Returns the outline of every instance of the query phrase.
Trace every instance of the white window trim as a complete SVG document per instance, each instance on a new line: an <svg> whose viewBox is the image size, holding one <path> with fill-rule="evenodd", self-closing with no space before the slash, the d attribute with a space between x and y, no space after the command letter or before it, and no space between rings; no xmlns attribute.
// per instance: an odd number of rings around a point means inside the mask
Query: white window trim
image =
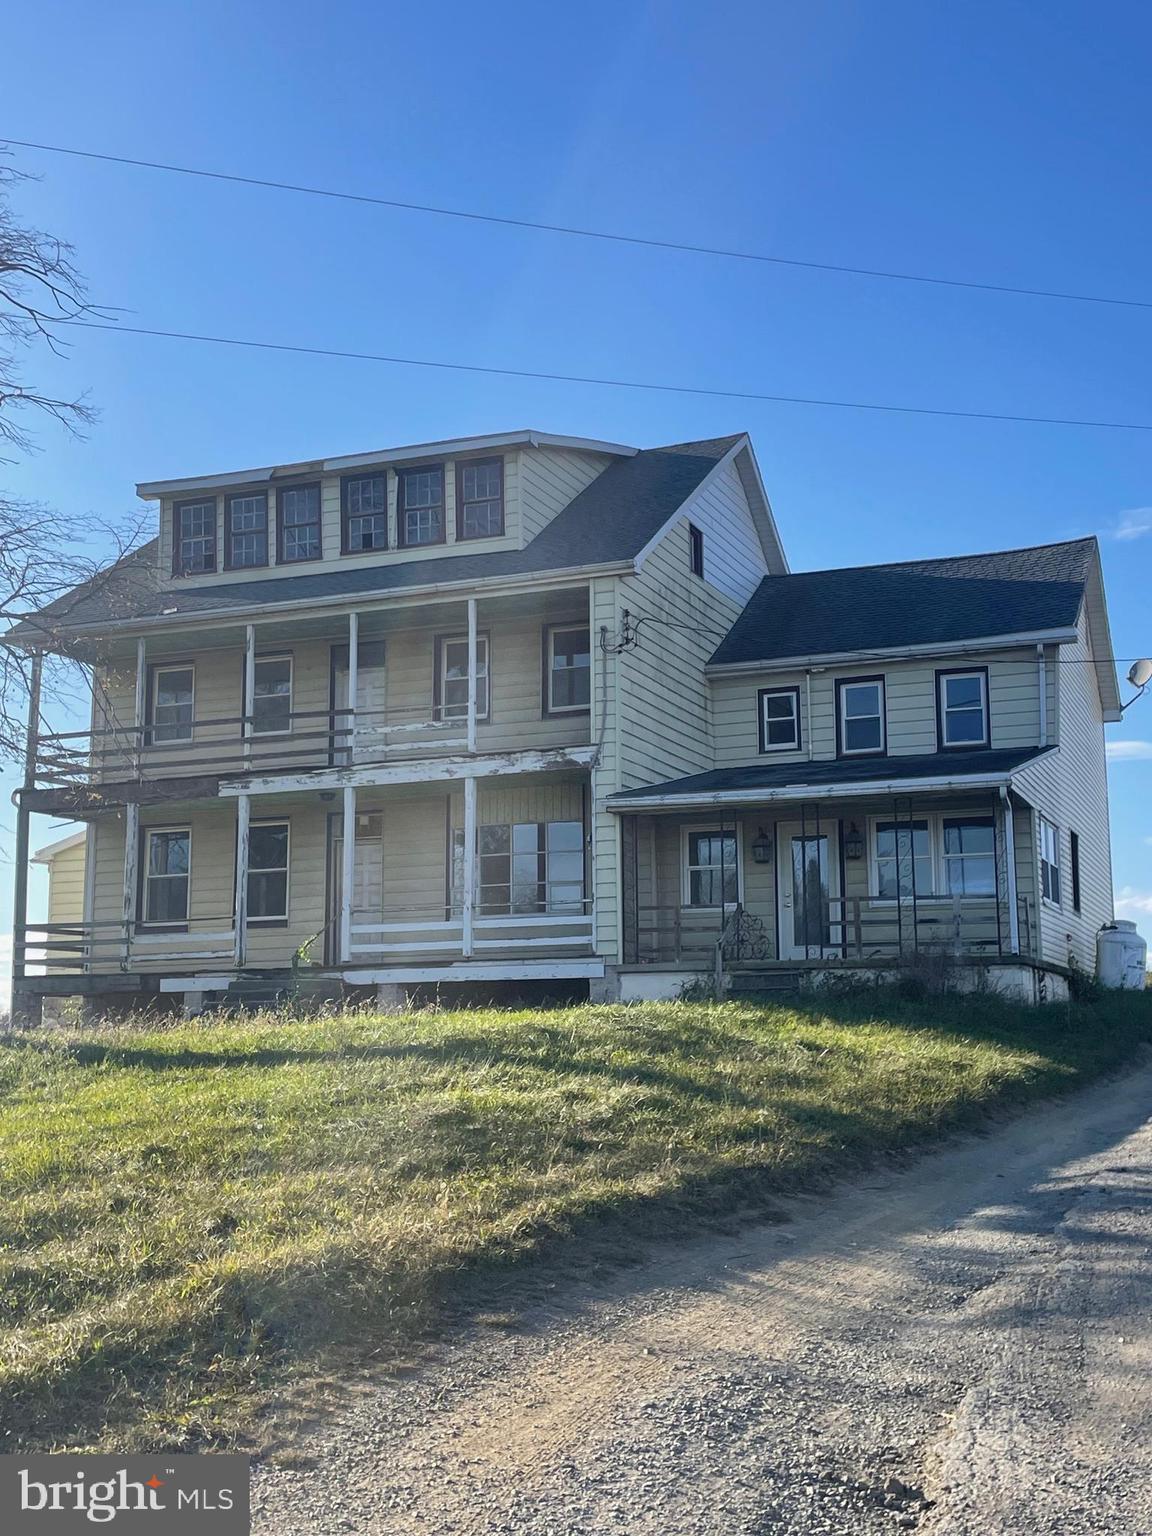
<svg viewBox="0 0 1152 1536"><path fill-rule="evenodd" d="M839 756L882 756L887 754L886 679L845 677L836 679L837 709L839 720ZM879 747L849 749L846 745L847 732L846 726L845 701L847 690L854 687L872 687L879 691L879 709L877 715L853 716L852 720L879 718L881 729L881 741Z"/></svg>
<svg viewBox="0 0 1152 1536"><path fill-rule="evenodd" d="M960 750L967 747L976 750L990 745L990 721L988 691L988 674L981 670L946 672L937 677L937 705L939 725L939 740L942 748L950 750ZM950 742L947 733L949 710L947 703L947 686L949 682L968 678L976 678L980 685L980 703L983 731L980 739ZM971 706L955 706L953 712L970 712Z"/></svg>
<svg viewBox="0 0 1152 1536"><path fill-rule="evenodd" d="M785 752L794 752L802 750L800 703L800 688L795 685L763 688L758 691L759 706L758 737L758 750L763 755ZM789 743L772 743L768 742L767 717L764 710L768 698L786 696L791 700L793 708L794 740Z"/></svg>
<svg viewBox="0 0 1152 1536"><path fill-rule="evenodd" d="M172 744L190 742L194 740L196 709L196 667L194 661L154 666L151 673L150 694L147 729L148 746L164 746ZM191 719L187 727L187 735L172 737L158 743L155 738L156 729L168 730L172 727L155 722L160 677L171 672L190 672L192 677Z"/></svg>
<svg viewBox="0 0 1152 1536"><path fill-rule="evenodd" d="M249 733L252 737L264 738L293 734L294 724L291 718L294 711L294 658L291 652L260 654L254 658L253 697L253 718ZM258 728L255 718L257 696L255 671L262 663L287 661L289 668L289 723L284 729L271 730Z"/></svg>
<svg viewBox="0 0 1152 1536"><path fill-rule="evenodd" d="M735 836L736 847L737 903L744 904L743 824L725 825L714 820L707 820L684 825L681 829L680 863L681 867L681 906L694 912L718 912L725 909L718 905L698 905L691 902L691 870L705 866L688 866L689 836L704 833Z"/></svg>
<svg viewBox="0 0 1152 1536"><path fill-rule="evenodd" d="M187 929L191 922L193 857L193 828L186 823L160 826L150 826L144 829L143 866L143 877L140 895L140 907L139 926L149 929ZM187 893L186 914L183 919L157 920L148 918L148 883L150 878L165 879L181 878L174 876L150 876L150 846L154 834L186 833L188 844Z"/></svg>
<svg viewBox="0 0 1152 1536"><path fill-rule="evenodd" d="M447 678L446 652L449 645L467 645L469 637L465 634L446 634L439 637L438 677L439 687L439 696L435 704L437 721L442 723L467 721L467 707L461 712L446 713L445 696ZM490 637L485 633L477 635L477 685L482 676L487 682L486 710L477 709L476 716L477 722L486 723L490 721L492 704L491 655ZM481 664L481 653L484 659Z"/></svg>
<svg viewBox="0 0 1152 1536"><path fill-rule="evenodd" d="M549 715L589 714L591 705L592 659L592 633L590 623L574 623L569 625L556 625L548 627L547 662L547 711ZM588 636L589 664L588 668L589 680L589 704L556 705L553 700L553 689L555 666L555 641L558 634L583 633Z"/></svg>
<svg viewBox="0 0 1152 1536"><path fill-rule="evenodd" d="M948 810L914 814L912 819L917 822L927 822L933 887L932 895L917 893L916 901L948 908L954 898L945 891L947 858L944 846L944 822L986 823L992 819L994 841L993 866L995 875L998 863L995 839L999 836L994 817L985 812ZM896 908L898 899L881 897L876 894L879 886L877 848L877 829L879 824L892 824L893 816L880 813L867 816L868 902L873 906ZM991 895L960 898L965 899L994 901L997 896Z"/></svg>
<svg viewBox="0 0 1152 1536"><path fill-rule="evenodd" d="M1038 889L1041 905L1055 911L1062 911L1064 890L1061 836L1060 827L1041 812L1037 812L1036 846L1037 850L1037 864L1036 869ZM1044 893L1043 866L1046 862L1056 870L1058 878L1059 900L1054 901ZM1051 828L1056 859L1054 864L1044 856L1044 826Z"/></svg>
<svg viewBox="0 0 1152 1536"><path fill-rule="evenodd" d="M292 845L291 820L285 817L254 819L250 824L250 832L258 827L283 826L287 832L287 843L285 873L285 901L283 914L266 914L259 917L247 916L248 927L264 924L283 924L289 920L291 897L291 879ZM270 873L277 872L279 867L254 868L249 861L248 876L258 873ZM247 899L245 905L247 913L248 904Z"/></svg>

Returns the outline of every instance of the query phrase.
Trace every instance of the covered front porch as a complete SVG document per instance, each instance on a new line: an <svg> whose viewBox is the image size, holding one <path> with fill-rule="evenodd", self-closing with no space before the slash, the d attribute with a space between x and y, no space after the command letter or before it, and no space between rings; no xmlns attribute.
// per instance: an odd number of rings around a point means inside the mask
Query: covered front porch
<svg viewBox="0 0 1152 1536"><path fill-rule="evenodd" d="M1005 786L954 787L894 793L854 786L851 794L766 793L733 803L717 795L655 805L653 796L619 796L613 806L622 818L622 958L624 970L716 975L739 969L792 970L891 966L924 956L991 962L1030 960L1038 950L1030 808Z"/></svg>

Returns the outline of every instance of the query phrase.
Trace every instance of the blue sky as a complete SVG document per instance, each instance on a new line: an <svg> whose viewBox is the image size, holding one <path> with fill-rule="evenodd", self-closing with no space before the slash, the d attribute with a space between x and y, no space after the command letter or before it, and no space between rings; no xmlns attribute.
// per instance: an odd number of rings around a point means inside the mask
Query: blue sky
<svg viewBox="0 0 1152 1536"><path fill-rule="evenodd" d="M6 17L0 134L425 202L846 264L1152 300L1146 175L1147 73L1152 17L1143 5L850 3L589 3L573 9L533 5L197 4L93 6L44 2ZM95 300L124 308L127 323L518 368L966 409L1152 422L1152 311L985 294L631 248L225 185L19 150L15 163L43 177L20 191L21 215L73 242ZM37 383L90 394L102 417L84 443L43 430L40 453L4 475L8 490L78 513L130 510L135 481L521 426L648 444L745 429L751 433L794 568L860 563L1101 534L1117 655L1152 651L1145 578L1152 541L1152 434L889 416L454 374L90 333L76 336L67 364L34 359ZM1134 745L1112 767L1116 888L1152 928L1152 701L1110 734Z"/></svg>

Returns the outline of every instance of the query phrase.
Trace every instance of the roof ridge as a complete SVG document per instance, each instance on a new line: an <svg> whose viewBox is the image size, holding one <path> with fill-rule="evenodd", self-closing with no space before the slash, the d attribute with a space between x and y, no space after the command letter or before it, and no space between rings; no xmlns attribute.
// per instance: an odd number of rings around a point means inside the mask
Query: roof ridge
<svg viewBox="0 0 1152 1536"><path fill-rule="evenodd" d="M1048 542L1031 545L971 552L966 554L939 556L927 556L899 561L886 561L838 567L825 567L766 576L765 580L779 580L797 576L820 575L854 571L897 569L910 566L922 566L932 564L944 564L957 561L985 559L994 557L1073 547L1077 545L1089 545L1098 546L1099 541L1095 533L1073 539Z"/></svg>

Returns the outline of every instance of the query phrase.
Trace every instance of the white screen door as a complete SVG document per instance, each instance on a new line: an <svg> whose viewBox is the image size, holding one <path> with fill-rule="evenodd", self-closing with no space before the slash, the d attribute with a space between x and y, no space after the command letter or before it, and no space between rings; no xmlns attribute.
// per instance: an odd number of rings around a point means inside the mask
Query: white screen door
<svg viewBox="0 0 1152 1536"><path fill-rule="evenodd" d="M824 958L840 954L841 925L839 908L838 845L834 826L817 834L811 827L806 829L795 823L779 825L777 835L777 884L779 907L780 959Z"/></svg>

